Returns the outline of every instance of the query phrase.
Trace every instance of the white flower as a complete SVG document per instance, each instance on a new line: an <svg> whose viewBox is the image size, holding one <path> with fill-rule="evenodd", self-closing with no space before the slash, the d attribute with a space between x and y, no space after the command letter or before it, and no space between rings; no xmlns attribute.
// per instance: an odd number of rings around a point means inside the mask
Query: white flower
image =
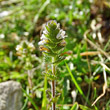
<svg viewBox="0 0 110 110"><path fill-rule="evenodd" d="M8 11L4 11L0 13L0 18L5 17L3 16L7 16L12 12Z"/></svg>
<svg viewBox="0 0 110 110"><path fill-rule="evenodd" d="M65 34L65 30L64 32L61 28L60 32L63 37Z"/></svg>
<svg viewBox="0 0 110 110"><path fill-rule="evenodd" d="M57 26L58 29L60 29L60 23L58 23Z"/></svg>
<svg viewBox="0 0 110 110"><path fill-rule="evenodd" d="M29 32L24 32L24 35L27 36L29 35Z"/></svg>
<svg viewBox="0 0 110 110"><path fill-rule="evenodd" d="M31 43L29 43L28 45L28 49L29 48L31 52L35 49L34 45Z"/></svg>
<svg viewBox="0 0 110 110"><path fill-rule="evenodd" d="M43 41L39 41L38 44L39 45L44 45Z"/></svg>
<svg viewBox="0 0 110 110"><path fill-rule="evenodd" d="M20 53L27 53L29 51L27 51L28 49L31 53L35 48L33 44L33 42L31 42L31 43L26 40L24 41L23 41L18 45L16 46L16 50ZM24 44L25 42L26 46L25 48Z"/></svg>
<svg viewBox="0 0 110 110"><path fill-rule="evenodd" d="M41 40L46 39L47 39L45 35L43 33L42 36L40 38Z"/></svg>
<svg viewBox="0 0 110 110"><path fill-rule="evenodd" d="M65 36L65 31L62 30L62 28L58 34L57 34L56 38L59 39L63 39L68 36Z"/></svg>
<svg viewBox="0 0 110 110"><path fill-rule="evenodd" d="M29 43L28 46L30 48L34 48L34 45L31 43Z"/></svg>
<svg viewBox="0 0 110 110"><path fill-rule="evenodd" d="M43 34L48 34L48 30L46 29L46 25L43 31Z"/></svg>
<svg viewBox="0 0 110 110"><path fill-rule="evenodd" d="M48 33L45 29L43 32L43 34L47 34Z"/></svg>
<svg viewBox="0 0 110 110"><path fill-rule="evenodd" d="M0 38L2 39L6 37L5 36L4 34L0 34Z"/></svg>
<svg viewBox="0 0 110 110"><path fill-rule="evenodd" d="M43 45L49 42L48 41L48 40L45 39L43 40L39 42L38 41L38 45Z"/></svg>
<svg viewBox="0 0 110 110"><path fill-rule="evenodd" d="M17 45L16 50L19 51L23 48L22 47L21 45Z"/></svg>

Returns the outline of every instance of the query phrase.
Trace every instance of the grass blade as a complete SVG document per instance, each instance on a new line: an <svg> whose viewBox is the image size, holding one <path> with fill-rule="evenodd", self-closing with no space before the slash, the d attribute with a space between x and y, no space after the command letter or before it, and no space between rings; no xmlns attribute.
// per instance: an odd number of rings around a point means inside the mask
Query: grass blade
<svg viewBox="0 0 110 110"><path fill-rule="evenodd" d="M70 110L78 110L78 103L75 103Z"/></svg>
<svg viewBox="0 0 110 110"><path fill-rule="evenodd" d="M35 108L35 110L39 110L39 109L36 105L34 101L32 99L26 92L22 87L22 89L23 91L30 101Z"/></svg>
<svg viewBox="0 0 110 110"><path fill-rule="evenodd" d="M72 80L79 92L88 103L89 105L89 102L84 94L82 90L75 79L72 73L71 72L71 71L66 62L65 61L66 67L70 75Z"/></svg>
<svg viewBox="0 0 110 110"><path fill-rule="evenodd" d="M42 110L45 109L46 110L46 106L47 102L46 104L47 100L46 94L47 86L47 76L45 74L44 86L43 97L42 106Z"/></svg>

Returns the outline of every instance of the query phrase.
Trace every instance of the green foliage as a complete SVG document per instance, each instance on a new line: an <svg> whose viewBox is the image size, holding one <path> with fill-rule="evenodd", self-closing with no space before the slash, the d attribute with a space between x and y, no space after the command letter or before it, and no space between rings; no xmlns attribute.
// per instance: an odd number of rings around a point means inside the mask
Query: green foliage
<svg viewBox="0 0 110 110"><path fill-rule="evenodd" d="M23 91L28 98L31 103L32 103L35 108L35 110L39 110L32 98L28 95L24 89L22 88Z"/></svg>
<svg viewBox="0 0 110 110"><path fill-rule="evenodd" d="M87 106L79 105L80 109L83 110L94 110L87 107Z"/></svg>
<svg viewBox="0 0 110 110"><path fill-rule="evenodd" d="M71 77L73 82L81 95L82 95L85 100L87 100L85 95L84 94L82 90L75 79L70 70L66 62L65 62L67 69ZM88 103L89 105L89 102Z"/></svg>
<svg viewBox="0 0 110 110"><path fill-rule="evenodd" d="M43 109L47 109L47 99L46 95L47 85L47 76L45 74L44 86L43 95L42 108Z"/></svg>
<svg viewBox="0 0 110 110"><path fill-rule="evenodd" d="M70 110L78 110L78 105L79 104L75 103Z"/></svg>
<svg viewBox="0 0 110 110"><path fill-rule="evenodd" d="M100 110L104 109L109 110L110 108L109 91L110 83L109 60L110 42L109 38L110 34L109 29L110 29L109 22L110 15L109 12L110 6L108 0L98 1L100 0L37 0L0 0L0 82L11 80L17 81L21 83L24 93L22 103L23 101L23 110L35 110L35 106L39 109L45 109L47 106L47 110L51 105L46 103L49 103L51 99L50 96L46 95L46 90L51 91L47 89L50 88L50 80L57 80L56 86L56 92L61 94L57 101L57 105L58 109L63 110L69 110L73 109L77 110L77 106L83 110L90 110L91 106L94 101L102 92L104 82L103 71L103 67L105 67L107 78L107 84L108 88L104 97L97 101L96 105L91 109L96 110ZM43 26L47 21L48 23L44 26L49 33L45 34L48 43L45 43L41 49L43 51L43 55L39 50L38 43L41 39L42 28L44 32ZM65 31L68 38L65 39L65 41L62 39L57 39L56 36L60 38L62 36L57 36L60 30L57 26L56 21L61 24L60 27ZM50 68L51 64L58 65L57 69L58 69L56 76L52 75L48 68ZM30 92L25 91L29 84L27 79L28 79L29 74L32 80L33 86L29 91ZM91 31L87 35L88 39L92 41L95 46L91 45L90 43L85 41L84 37L84 33L89 30ZM74 100L71 93L74 89L77 94L75 101L76 103L71 107L68 105L73 103ZM96 47L98 47L104 51L108 56L108 57L97 49ZM104 62L100 61L99 52L101 55ZM56 57L56 60L52 62L51 57ZM92 51L94 53L98 51L98 54L92 55ZM67 53L68 51L72 51L72 54ZM42 71L46 72L42 76ZM46 71L45 64L47 64L47 69ZM52 23L48 22L52 19ZM91 52L89 56L87 52ZM27 104L31 102L32 105ZM64 60L66 61L66 66L64 61ZM62 106L66 104L68 106ZM45 55L45 58L42 57Z"/></svg>
<svg viewBox="0 0 110 110"><path fill-rule="evenodd" d="M51 80L56 80L57 78L57 76L52 74L52 71L51 70L47 70L49 71L43 73Z"/></svg>

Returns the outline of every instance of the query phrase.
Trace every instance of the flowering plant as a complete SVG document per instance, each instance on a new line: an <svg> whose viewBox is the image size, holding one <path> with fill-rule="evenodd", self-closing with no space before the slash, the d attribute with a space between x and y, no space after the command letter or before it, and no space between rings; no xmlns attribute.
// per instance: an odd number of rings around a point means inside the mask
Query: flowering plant
<svg viewBox="0 0 110 110"><path fill-rule="evenodd" d="M56 78L55 80L56 76L56 65L63 60L64 60L64 58L66 57L62 56L62 50L63 52L65 45L66 47L65 37L68 37L65 34L65 30L64 32L61 28L60 30L60 24L55 21L56 20L52 20L48 22L47 21L47 25L46 23L44 27L43 33L40 39L42 40L39 42L38 43L40 50L41 51L42 51L45 57L47 56L51 57L52 61L52 71L49 70L48 74L49 72L49 75L47 76L51 77L52 82L51 84L52 100L53 101L52 104L52 110L55 110L56 109L55 104L55 82Z"/></svg>

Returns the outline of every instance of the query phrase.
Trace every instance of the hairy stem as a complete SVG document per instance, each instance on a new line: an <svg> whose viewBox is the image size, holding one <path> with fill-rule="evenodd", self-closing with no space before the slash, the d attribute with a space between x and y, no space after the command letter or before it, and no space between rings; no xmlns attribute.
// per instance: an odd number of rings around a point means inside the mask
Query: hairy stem
<svg viewBox="0 0 110 110"><path fill-rule="evenodd" d="M51 89L52 94L52 98L55 98L55 80L52 80ZM53 63L52 65L52 72L54 76L55 74L56 67ZM55 105L55 102L52 102L52 110L56 110L55 107L56 109ZM55 60L55 58L52 58L52 62L56 61Z"/></svg>

